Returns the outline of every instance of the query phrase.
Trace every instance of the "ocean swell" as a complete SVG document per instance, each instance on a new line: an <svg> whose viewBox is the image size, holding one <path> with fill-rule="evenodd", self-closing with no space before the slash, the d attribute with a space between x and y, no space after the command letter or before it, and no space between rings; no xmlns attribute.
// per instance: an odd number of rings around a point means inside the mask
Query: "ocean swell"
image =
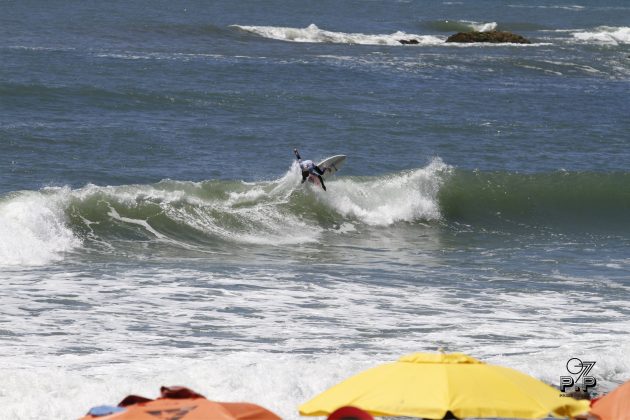
<svg viewBox="0 0 630 420"><path fill-rule="evenodd" d="M561 171L550 173L526 174L499 172L456 171L445 183L439 194L439 198L442 215L446 220L469 223L474 225L487 224L505 227L506 224L518 224L565 228L575 228L585 231L604 229L619 233L630 230L630 173L613 173L569 172Z"/></svg>
<svg viewBox="0 0 630 420"><path fill-rule="evenodd" d="M630 231L630 173L557 172L532 174L469 171L454 169L437 158L425 167L374 177L332 177L327 193L311 184L300 185L300 173L295 163L280 179L264 182L222 181L197 182L166 180L151 185L87 186L78 189L58 188L13 193L0 199L0 265L35 265L61 259L67 253L81 246L111 252L129 245L132 253L139 243L205 252L223 251L239 246L284 246L319 241L324 233L342 234L361 226L378 228L399 224L465 225L505 230L536 227L556 229L578 229L586 232L604 229L619 234Z"/></svg>

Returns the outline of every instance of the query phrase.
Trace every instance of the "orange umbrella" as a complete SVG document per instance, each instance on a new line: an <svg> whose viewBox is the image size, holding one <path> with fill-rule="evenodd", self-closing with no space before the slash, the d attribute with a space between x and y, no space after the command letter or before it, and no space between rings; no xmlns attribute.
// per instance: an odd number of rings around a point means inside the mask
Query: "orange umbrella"
<svg viewBox="0 0 630 420"><path fill-rule="evenodd" d="M590 413L597 416L602 420L630 420L630 381L628 381L616 388L614 390L593 402Z"/></svg>
<svg viewBox="0 0 630 420"><path fill-rule="evenodd" d="M248 403L236 403L216 402L208 400L203 396L183 387L162 387L161 399L152 400L135 396L126 397L117 407L97 407L101 412L109 409L111 414L103 415L96 415L96 409L92 409L89 414L79 420L87 420L97 419L102 420L282 420L277 415L259 405Z"/></svg>

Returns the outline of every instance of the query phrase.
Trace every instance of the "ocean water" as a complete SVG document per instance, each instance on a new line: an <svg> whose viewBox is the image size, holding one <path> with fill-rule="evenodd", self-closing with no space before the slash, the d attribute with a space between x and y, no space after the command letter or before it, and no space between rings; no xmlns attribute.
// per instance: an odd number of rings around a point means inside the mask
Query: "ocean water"
<svg viewBox="0 0 630 420"><path fill-rule="evenodd" d="M78 418L92 406L116 402L129 393L155 397L160 385L186 385L214 400L259 402L287 419L298 419L297 406L340 380L366 368L415 351L456 351L521 370L557 387L570 357L593 361L600 395L630 378L630 8L626 0L332 1L90 1L47 2L0 1L0 374L1 419ZM327 182L328 192L301 183L292 153L294 146L313 161L337 154L349 156L343 169ZM453 32L472 30L510 30L531 39L532 45L456 45L443 43ZM399 39L418 39L418 45L400 45Z"/></svg>

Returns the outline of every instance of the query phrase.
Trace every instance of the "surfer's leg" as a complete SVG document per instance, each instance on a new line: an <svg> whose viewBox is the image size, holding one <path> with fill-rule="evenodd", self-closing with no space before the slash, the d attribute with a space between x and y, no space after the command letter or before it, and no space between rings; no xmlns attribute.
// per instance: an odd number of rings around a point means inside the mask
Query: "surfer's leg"
<svg viewBox="0 0 630 420"><path fill-rule="evenodd" d="M323 178L322 179L321 175L317 175L319 179L323 190L326 191L326 186L325 186Z"/></svg>
<svg viewBox="0 0 630 420"><path fill-rule="evenodd" d="M325 171L323 171L316 165L315 164L314 168L318 175L323 175Z"/></svg>

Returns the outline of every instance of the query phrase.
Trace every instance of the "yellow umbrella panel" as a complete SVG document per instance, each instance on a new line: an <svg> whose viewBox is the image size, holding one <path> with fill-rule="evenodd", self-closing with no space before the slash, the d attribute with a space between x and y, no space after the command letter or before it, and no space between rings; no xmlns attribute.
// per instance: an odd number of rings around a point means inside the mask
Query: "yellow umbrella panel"
<svg viewBox="0 0 630 420"><path fill-rule="evenodd" d="M356 406L377 416L403 416L433 419L442 419L449 410L458 418L476 417L543 418L550 413L556 416L572 416L588 411L588 403L561 396L558 390L534 378L509 368L486 364L464 354L433 354L417 353L401 357L397 362L381 365L358 374L325 391L300 407L300 414L307 416L326 416L341 406Z"/></svg>

